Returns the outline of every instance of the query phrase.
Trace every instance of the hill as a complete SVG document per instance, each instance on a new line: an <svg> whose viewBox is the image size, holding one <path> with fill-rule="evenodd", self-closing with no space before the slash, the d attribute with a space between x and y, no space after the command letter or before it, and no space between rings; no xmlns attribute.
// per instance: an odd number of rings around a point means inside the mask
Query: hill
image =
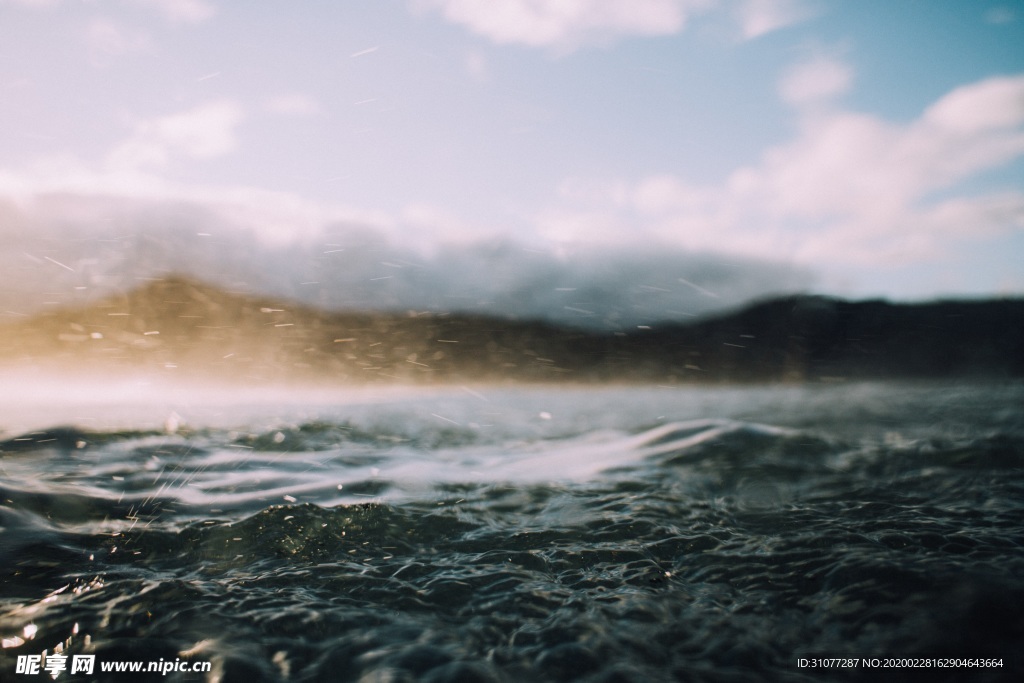
<svg viewBox="0 0 1024 683"><path fill-rule="evenodd" d="M882 301L851 302L821 297L790 297L757 303L736 312L690 324L657 325L627 333L599 333L535 322L456 314L394 314L323 311L290 302L226 291L188 279L172 276L82 308L58 310L0 327L0 366L105 373L132 371L256 382L295 380L352 383L372 381L434 382L505 381L791 381L893 377L1024 376L1024 300L1002 300L893 304Z"/></svg>

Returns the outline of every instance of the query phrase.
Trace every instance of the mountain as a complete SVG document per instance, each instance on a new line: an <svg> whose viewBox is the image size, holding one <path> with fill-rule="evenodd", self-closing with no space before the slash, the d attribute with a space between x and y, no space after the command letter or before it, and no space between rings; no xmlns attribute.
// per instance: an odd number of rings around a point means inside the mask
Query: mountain
<svg viewBox="0 0 1024 683"><path fill-rule="evenodd" d="M60 309L0 327L0 362L1 366L109 375L128 371L259 383L292 380L344 383L375 381L431 382L504 381L641 381L645 382L722 381L792 381L894 377L1024 376L1024 300L953 301L897 305L882 301L850 302L823 297L788 297L757 303L730 314L685 325L674 323L615 333L587 331L547 323L458 314L391 314L360 312L328 312L289 302L223 290L185 278L169 277L77 309Z"/></svg>
<svg viewBox="0 0 1024 683"><path fill-rule="evenodd" d="M895 304L879 300L856 302L813 296L798 296L757 303L735 313L688 326L668 326L652 332L645 342L673 356L688 353L716 377L773 379L890 378L949 378L973 376L1024 377L1024 300L939 301L915 304Z"/></svg>

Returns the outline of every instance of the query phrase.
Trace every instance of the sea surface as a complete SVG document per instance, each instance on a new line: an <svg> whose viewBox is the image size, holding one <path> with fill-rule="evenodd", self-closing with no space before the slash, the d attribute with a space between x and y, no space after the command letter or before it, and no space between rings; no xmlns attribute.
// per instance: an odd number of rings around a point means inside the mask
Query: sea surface
<svg viewBox="0 0 1024 683"><path fill-rule="evenodd" d="M18 673L18 655L96 655L93 675L58 670L56 681L601 681L799 681L856 680L1024 681L1024 384L996 383L890 383L741 387L453 387L309 392L166 390L134 386L32 388L3 398L0 427L0 681L54 680L50 672ZM102 661L210 662L211 672L121 673L99 671ZM892 664L925 668L871 669L872 659Z"/></svg>

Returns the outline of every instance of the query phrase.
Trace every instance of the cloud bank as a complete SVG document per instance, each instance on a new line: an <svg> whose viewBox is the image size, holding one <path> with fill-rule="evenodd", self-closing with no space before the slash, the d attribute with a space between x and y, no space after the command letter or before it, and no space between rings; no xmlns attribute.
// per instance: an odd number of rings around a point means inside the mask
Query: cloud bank
<svg viewBox="0 0 1024 683"><path fill-rule="evenodd" d="M428 252L407 243L384 226L350 221L328 222L307 238L274 244L243 223L235 223L222 208L196 202L87 197L55 194L37 197L28 208L8 202L0 205L1 268L10 276L0 295L0 309L7 317L28 314L49 306L83 303L104 293L135 288L148 279L174 273L190 275L234 290L276 295L335 310L470 312L525 319L543 318L580 327L611 329L683 319L771 294L807 290L813 281L810 271L751 259L726 258L718 254L638 246L611 251L601 248L527 245L510 238L435 243Z"/></svg>

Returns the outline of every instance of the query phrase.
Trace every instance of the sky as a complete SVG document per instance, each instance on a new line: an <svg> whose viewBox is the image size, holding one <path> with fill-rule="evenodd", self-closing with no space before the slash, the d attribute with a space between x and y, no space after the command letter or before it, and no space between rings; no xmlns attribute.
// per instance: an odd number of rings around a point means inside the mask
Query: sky
<svg viewBox="0 0 1024 683"><path fill-rule="evenodd" d="M777 294L799 292L897 300L1024 295L1024 0L329 0L227 2L223 0L0 0L0 314L8 318L81 301L176 271L236 289L285 296L333 308L487 312L594 326L617 326L686 318Z"/></svg>

